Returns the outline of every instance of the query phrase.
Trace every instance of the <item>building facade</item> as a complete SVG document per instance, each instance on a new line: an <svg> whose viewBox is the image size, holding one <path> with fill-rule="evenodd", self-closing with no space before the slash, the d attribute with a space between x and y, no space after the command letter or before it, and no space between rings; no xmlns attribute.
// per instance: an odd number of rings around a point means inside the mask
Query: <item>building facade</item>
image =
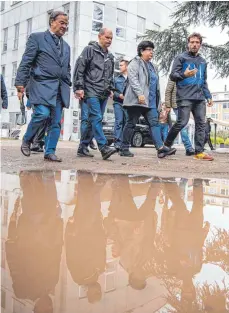
<svg viewBox="0 0 229 313"><path fill-rule="evenodd" d="M71 66L73 70L76 59L89 41L97 39L98 31L101 27L107 27L113 29L114 37L111 49L117 60L123 56L129 59L133 58L136 54L136 48L138 43L137 36L144 34L146 29L158 29L167 27L171 23L169 16L171 12L173 4L170 2L155 2L149 1L141 2L133 1L129 2L125 1L101 1L97 2L89 1L55 1L1 1L1 72L4 76L8 92L9 100L9 105L8 109L1 112L2 122L10 123L11 128L15 127L17 118L20 111L20 106L16 94L16 90L14 86L17 69L20 63L22 55L25 49L27 39L32 32L45 31L48 27L48 21L50 13L54 10L62 10L69 15L69 28L64 38L69 44L71 48ZM79 138L80 111L78 102L71 92L71 101L70 108L64 111L63 115L62 136L64 140L75 140ZM105 113L105 120L113 115L113 107L110 100ZM161 76L162 101L164 98L164 94L167 78ZM118 70L118 61L114 69Z"/></svg>

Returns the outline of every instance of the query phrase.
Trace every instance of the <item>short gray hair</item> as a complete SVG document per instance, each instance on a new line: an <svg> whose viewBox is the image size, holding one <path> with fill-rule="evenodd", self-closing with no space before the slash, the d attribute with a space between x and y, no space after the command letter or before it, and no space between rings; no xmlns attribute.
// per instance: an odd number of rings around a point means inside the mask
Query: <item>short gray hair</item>
<svg viewBox="0 0 229 313"><path fill-rule="evenodd" d="M99 35L104 35L106 31L111 31L112 33L112 30L108 28L101 28L99 32Z"/></svg>
<svg viewBox="0 0 229 313"><path fill-rule="evenodd" d="M49 18L49 26L51 26L51 23L56 20L57 17L61 15L66 16L68 16L65 12L61 11L52 11Z"/></svg>

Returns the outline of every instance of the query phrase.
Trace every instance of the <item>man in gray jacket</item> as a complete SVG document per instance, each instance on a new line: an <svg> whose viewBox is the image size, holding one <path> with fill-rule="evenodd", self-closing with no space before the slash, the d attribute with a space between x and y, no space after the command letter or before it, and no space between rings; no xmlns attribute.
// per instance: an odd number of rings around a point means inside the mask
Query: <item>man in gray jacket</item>
<svg viewBox="0 0 229 313"><path fill-rule="evenodd" d="M165 146L162 139L160 127L158 119L158 115L160 107L160 99L159 78L155 66L150 61L153 56L154 44L150 41L142 41L137 47L138 55L130 63L128 67L128 83L126 89L123 105L127 110L127 120L123 132L122 142L120 150L120 156L129 157L135 156L129 151L130 142L136 125L141 115L143 115L150 126L150 130L153 141L158 152L158 157L163 158L168 155L175 154L176 150Z"/></svg>

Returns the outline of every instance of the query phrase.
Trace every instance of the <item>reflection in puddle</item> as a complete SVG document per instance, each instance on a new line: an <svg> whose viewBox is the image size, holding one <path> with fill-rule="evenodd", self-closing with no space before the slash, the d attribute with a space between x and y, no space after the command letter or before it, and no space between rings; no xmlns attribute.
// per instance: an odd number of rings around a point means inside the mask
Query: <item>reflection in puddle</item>
<svg viewBox="0 0 229 313"><path fill-rule="evenodd" d="M229 180L193 180L126 175L106 175L72 171L52 172L24 172L19 175L2 174L1 204L2 208L2 279L1 296L3 313L31 313L70 313L74 312L117 313L131 312L140 313L165 312L194 313L201 312L224 313L228 311L229 261Z"/></svg>

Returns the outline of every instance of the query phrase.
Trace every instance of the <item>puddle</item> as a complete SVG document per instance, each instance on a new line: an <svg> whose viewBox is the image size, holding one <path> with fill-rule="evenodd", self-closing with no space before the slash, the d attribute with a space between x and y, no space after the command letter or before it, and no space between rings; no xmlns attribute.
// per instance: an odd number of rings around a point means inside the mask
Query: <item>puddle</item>
<svg viewBox="0 0 229 313"><path fill-rule="evenodd" d="M130 175L106 175L72 171L51 172L25 171L17 175L1 173L2 184L1 199L2 212L1 216L2 234L1 269L2 273L1 292L1 304L4 313L74 313L141 313L164 312L195 313L200 312L223 313L228 311L229 261L229 180L178 179Z"/></svg>

